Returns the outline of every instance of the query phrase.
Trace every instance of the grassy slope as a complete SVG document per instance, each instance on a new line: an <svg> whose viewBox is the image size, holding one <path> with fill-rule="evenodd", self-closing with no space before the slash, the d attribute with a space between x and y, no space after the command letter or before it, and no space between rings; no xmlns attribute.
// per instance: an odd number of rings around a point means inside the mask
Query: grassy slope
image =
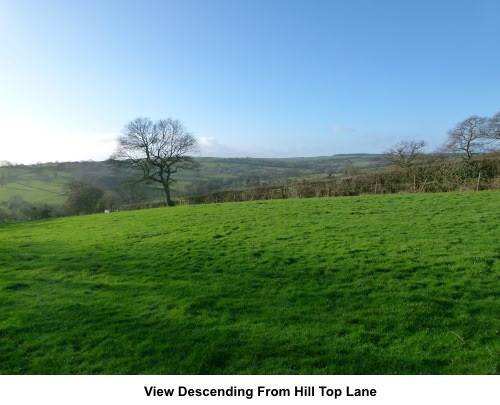
<svg viewBox="0 0 500 405"><path fill-rule="evenodd" d="M25 201L32 202L37 202L53 204L61 204L68 198L62 192L64 183L61 182L57 183L49 183L51 184L33 180L29 180L17 183L9 183L0 189L0 201L8 201L11 196L16 195L20 195Z"/></svg>
<svg viewBox="0 0 500 405"><path fill-rule="evenodd" d="M68 198L63 193L63 187L65 183L71 179L70 174L59 171L55 165L42 165L38 166L10 167L0 167L0 177L4 176L8 177L8 180L0 182L0 201L8 201L11 196L16 195L20 195L25 201L32 202L39 202L53 204L61 204ZM49 177L45 180L40 179L43 174Z"/></svg>
<svg viewBox="0 0 500 405"><path fill-rule="evenodd" d="M190 206L0 225L0 373L203 374L270 373L291 374L494 374L498 373L500 302L499 192L400 195L272 201L201 206Z"/></svg>

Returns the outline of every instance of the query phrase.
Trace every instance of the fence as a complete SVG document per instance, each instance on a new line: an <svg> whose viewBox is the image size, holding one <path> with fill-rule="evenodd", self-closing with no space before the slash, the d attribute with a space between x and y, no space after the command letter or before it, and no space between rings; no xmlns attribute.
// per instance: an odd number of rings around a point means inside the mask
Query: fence
<svg viewBox="0 0 500 405"><path fill-rule="evenodd" d="M256 188L252 189L223 191L204 196L181 200L183 204L200 204L279 199L344 196L351 196L367 194L381 194L431 192L442 192L495 189L500 189L500 159L484 159L465 163L461 162L447 162L436 165L422 166L404 170L395 170L338 179L331 179L320 181L299 183L289 186L278 187L274 186Z"/></svg>

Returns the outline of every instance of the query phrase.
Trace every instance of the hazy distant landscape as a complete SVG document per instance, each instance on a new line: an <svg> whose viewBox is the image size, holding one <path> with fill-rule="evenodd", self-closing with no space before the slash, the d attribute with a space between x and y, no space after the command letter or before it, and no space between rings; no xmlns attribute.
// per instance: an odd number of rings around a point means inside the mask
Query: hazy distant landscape
<svg viewBox="0 0 500 405"><path fill-rule="evenodd" d="M430 162L421 163L405 168L389 165L382 155L361 154L339 155L311 158L198 158L199 166L196 170L179 171L172 186L172 196L178 205L268 199L349 196L371 194L458 191L500 189L500 160L497 154L491 153L478 156L467 162L457 156L444 157L424 155ZM127 172L117 171L106 162L80 162L41 163L34 165L18 165L5 162L0 168L0 221L30 220L64 216L158 207L165 205L165 196L160 185L131 180Z"/></svg>
<svg viewBox="0 0 500 405"><path fill-rule="evenodd" d="M348 176L375 171L383 166L381 155L353 154L311 158L283 158L279 159L245 158L198 158L201 167L194 171L180 171L176 177L177 181L173 187L173 195L175 199L195 197L225 190L235 190L276 185L284 185L302 181L308 181ZM69 192L66 186L74 180L90 184L113 195L116 209L123 205L157 201L164 199L161 189L153 185L134 184L121 174L116 172L104 162L70 162L42 163L35 165L20 165L5 163L0 168L0 220L9 218L9 206L18 208L24 203L43 205L48 204L53 214L68 198ZM27 208L27 214L10 215L11 219L30 219ZM104 202L99 212L112 208Z"/></svg>

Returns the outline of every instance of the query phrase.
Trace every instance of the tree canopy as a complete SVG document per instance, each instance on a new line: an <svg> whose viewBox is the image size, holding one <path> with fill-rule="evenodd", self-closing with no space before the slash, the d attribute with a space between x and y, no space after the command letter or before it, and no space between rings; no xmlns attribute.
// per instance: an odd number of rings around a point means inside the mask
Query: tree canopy
<svg viewBox="0 0 500 405"><path fill-rule="evenodd" d="M422 140L418 141L414 140L405 140L398 143L383 152L383 158L387 164L398 166L402 168L408 168L421 162L421 158L423 154L422 149L426 146L426 142Z"/></svg>
<svg viewBox="0 0 500 405"><path fill-rule="evenodd" d="M174 205L170 192L170 185L175 182L174 175L181 169L193 169L199 165L194 158L199 152L197 140L191 133L186 130L181 121L170 118L162 119L155 122L148 118L140 117L127 123L118 139L118 145L116 151L110 158L111 163L120 167L133 170L131 174L135 174L135 180L151 183L160 183L163 188L168 206Z"/></svg>
<svg viewBox="0 0 500 405"><path fill-rule="evenodd" d="M464 160L469 161L474 154L493 151L497 150L498 142L500 139L500 112L497 113L491 117L484 117L476 115L471 116L459 123L452 129L448 133L448 138L443 148L444 151L448 152L461 153Z"/></svg>

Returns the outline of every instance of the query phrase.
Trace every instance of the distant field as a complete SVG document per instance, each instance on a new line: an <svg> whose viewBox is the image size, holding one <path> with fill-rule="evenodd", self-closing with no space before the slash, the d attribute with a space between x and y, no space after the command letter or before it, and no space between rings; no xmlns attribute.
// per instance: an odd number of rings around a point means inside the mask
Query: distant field
<svg viewBox="0 0 500 405"><path fill-rule="evenodd" d="M189 206L25 222L0 224L0 374L499 374L500 337L500 191L460 193L395 195L281 200Z"/></svg>
<svg viewBox="0 0 500 405"><path fill-rule="evenodd" d="M284 184L288 182L308 180L339 176L346 171L350 173L374 171L382 166L380 155L360 154L351 154L322 157L261 159L253 158L199 158L200 169L192 171L180 171L175 177L177 181L173 187L173 194L175 198L208 194L212 192L230 189L241 189L271 184ZM39 202L60 205L67 199L63 188L66 183L72 180L81 180L92 183L104 189L118 189L125 179L120 178L103 162L69 162L67 163L51 163L11 167L0 167L0 206L14 195L19 195L26 201L32 203ZM156 193L154 185L149 200L156 200L163 197L163 192Z"/></svg>
<svg viewBox="0 0 500 405"><path fill-rule="evenodd" d="M61 204L68 198L63 193L63 186L71 177L66 173L58 171L54 166L36 167L27 166L22 168L0 167L0 200L5 202L15 195L21 196L25 201L32 202L41 202L51 204Z"/></svg>

